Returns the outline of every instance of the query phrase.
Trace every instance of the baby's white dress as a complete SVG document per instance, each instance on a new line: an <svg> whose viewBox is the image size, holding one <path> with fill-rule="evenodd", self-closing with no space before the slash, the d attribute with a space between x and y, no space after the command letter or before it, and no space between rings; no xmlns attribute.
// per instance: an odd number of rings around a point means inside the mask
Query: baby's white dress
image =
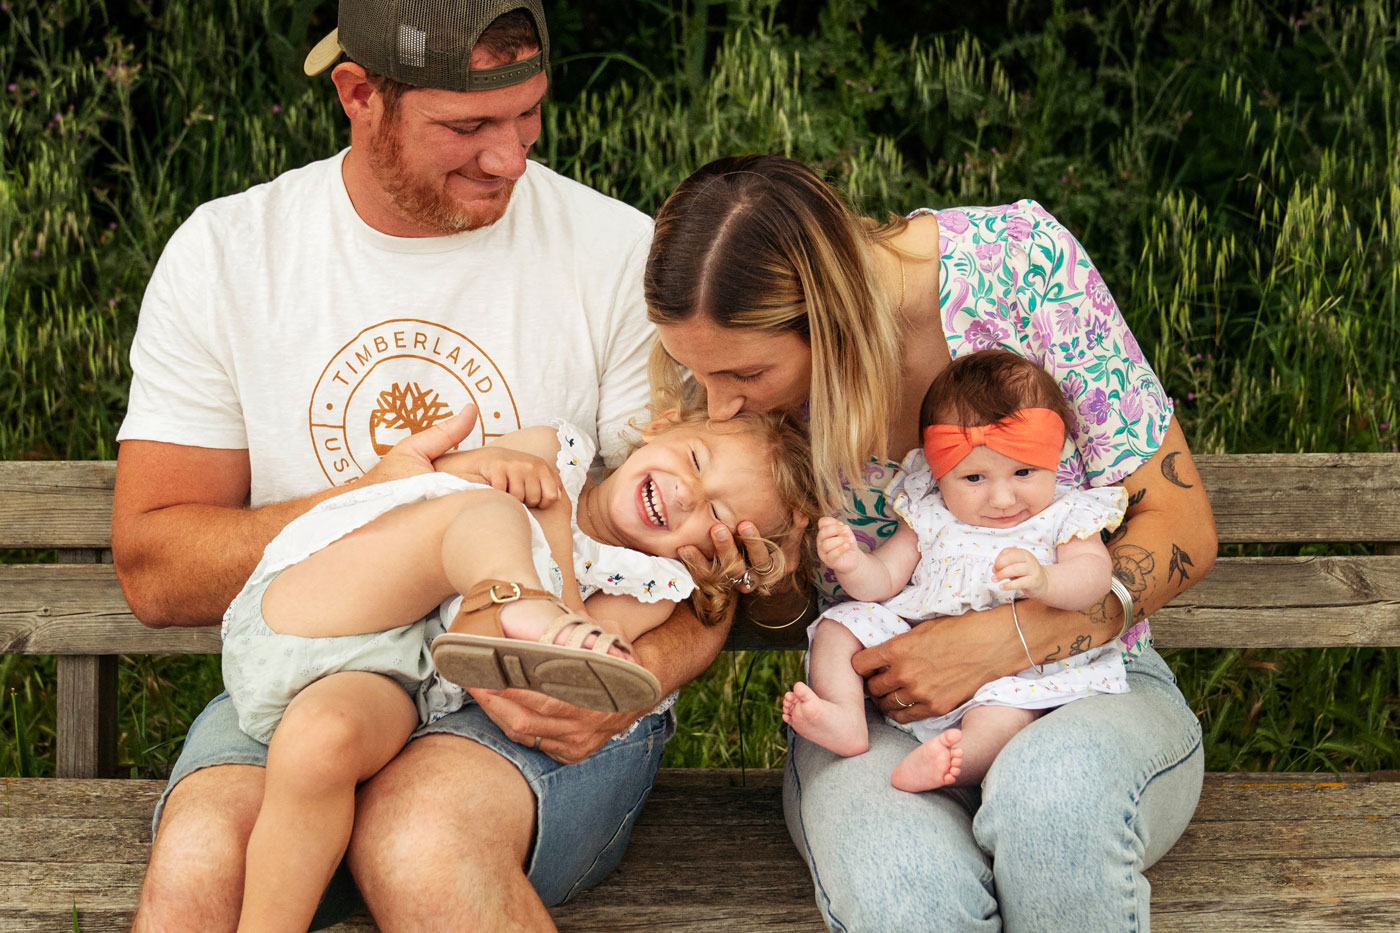
<svg viewBox="0 0 1400 933"><path fill-rule="evenodd" d="M435 675L429 647L455 616L461 595L450 597L435 611L413 623L370 634L311 638L279 634L269 627L260 612L263 593L280 572L394 508L466 490L491 488L437 472L353 489L321 503L287 525L266 547L261 561L224 615L222 668L225 687L237 708L240 730L267 744L292 697L314 681L337 671L371 671L391 677L413 697L422 725L459 709L469 699L462 688ZM645 602L684 600L692 593L695 584L683 562L595 541L577 528L577 503L596 450L591 438L567 422L554 420L560 443L557 465L565 492L573 504L574 569L583 600L599 591L629 595ZM544 588L560 596L563 580L541 528L531 515L531 556ZM674 701L669 696L655 711L662 711Z"/></svg>
<svg viewBox="0 0 1400 933"><path fill-rule="evenodd" d="M1117 527L1123 519L1128 495L1120 486L1084 490L1057 486L1055 499L1042 511L1010 529L985 528L959 522L945 506L921 449L914 449L884 493L891 507L916 533L921 556L907 587L883 603L850 600L833 605L820 618L839 622L853 632L865 648L879 644L923 621L988 609L1010 602L1013 592L1001 590L992 568L998 553L1009 547L1022 547L1043 564L1054 563L1058 545ZM1043 674L1031 669L984 684L970 700L946 714L906 724L889 722L925 741L956 725L969 708L991 705L1035 709L1047 709L1096 693L1124 693L1128 689L1121 651L1116 642L1042 665ZM809 643L818 623L808 627Z"/></svg>

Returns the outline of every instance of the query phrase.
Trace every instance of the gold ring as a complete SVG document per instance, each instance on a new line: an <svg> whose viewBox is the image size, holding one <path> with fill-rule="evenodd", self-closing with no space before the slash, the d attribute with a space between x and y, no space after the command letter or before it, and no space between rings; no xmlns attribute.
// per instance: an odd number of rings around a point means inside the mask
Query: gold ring
<svg viewBox="0 0 1400 933"><path fill-rule="evenodd" d="M898 695L897 691L893 691L891 695L895 703L899 705L902 708L909 708L913 706L913 703L904 703Z"/></svg>

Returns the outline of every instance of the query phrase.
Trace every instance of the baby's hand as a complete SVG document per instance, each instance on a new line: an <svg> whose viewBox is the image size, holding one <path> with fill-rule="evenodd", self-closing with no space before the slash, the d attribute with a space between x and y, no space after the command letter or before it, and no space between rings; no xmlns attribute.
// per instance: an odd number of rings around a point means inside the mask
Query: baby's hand
<svg viewBox="0 0 1400 933"><path fill-rule="evenodd" d="M859 566L864 554L857 546L854 532L849 526L834 518L823 517L819 519L816 540L816 551L820 561L837 574L846 574L854 572Z"/></svg>
<svg viewBox="0 0 1400 933"><path fill-rule="evenodd" d="M995 579L1002 581L1000 589L1005 590L1018 590L1028 597L1042 599L1046 594L1049 582L1046 568L1038 562L1032 554L1021 548L1012 547L1002 550L998 555L993 565Z"/></svg>

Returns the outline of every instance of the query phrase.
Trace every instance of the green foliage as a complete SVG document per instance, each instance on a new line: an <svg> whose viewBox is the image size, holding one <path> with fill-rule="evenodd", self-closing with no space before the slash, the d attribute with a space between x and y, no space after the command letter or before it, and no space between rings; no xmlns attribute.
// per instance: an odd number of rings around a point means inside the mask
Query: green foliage
<svg viewBox="0 0 1400 933"><path fill-rule="evenodd" d="M1386 0L1313 4L1235 0L1114 0L1084 8L1061 0L938 7L914 0L832 0L820 5L758 0L653 0L616 6L561 0L552 9L553 91L537 156L569 175L653 212L678 180L717 155L777 150L818 166L869 215L1034 196L1075 231L1103 270L1197 452L1396 450L1400 304L1400 22ZM112 458L129 376L125 362L142 290L166 239L194 207L335 151L347 138L328 80L303 78L299 59L335 18L332 0L228 0L218 5L119 0L8 0L0 10L0 457ZM1210 768L1396 768L1400 669L1394 650L1178 653L1171 658L1209 736ZM185 725L219 683L216 661L148 657L122 661L122 761L143 774L166 769ZM724 658L680 700L681 732L666 753L668 764L738 764L739 698L750 657ZM6 773L52 773L52 659L6 658L0 664ZM795 654L764 654L754 661L743 708L746 764L773 765L784 755L776 699L799 671Z"/></svg>

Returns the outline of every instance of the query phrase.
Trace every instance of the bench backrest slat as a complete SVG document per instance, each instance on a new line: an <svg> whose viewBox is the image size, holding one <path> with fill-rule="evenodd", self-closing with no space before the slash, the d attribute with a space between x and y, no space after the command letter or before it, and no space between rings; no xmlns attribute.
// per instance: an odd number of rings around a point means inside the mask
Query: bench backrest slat
<svg viewBox="0 0 1400 933"><path fill-rule="evenodd" d="M1269 647L1400 646L1400 556L1341 557L1221 558L1210 576L1153 617L1154 635L1167 647ZM0 565L0 654L170 654L218 652L220 643L217 628L148 630L127 611L111 566L95 565ZM735 635L728 647L760 647L757 638Z"/></svg>
<svg viewBox="0 0 1400 933"><path fill-rule="evenodd" d="M1211 496L1221 543L1400 542L1400 460L1389 454L1249 454L1198 457L1198 465ZM109 540L114 464L110 462L0 462L0 548L107 548Z"/></svg>

